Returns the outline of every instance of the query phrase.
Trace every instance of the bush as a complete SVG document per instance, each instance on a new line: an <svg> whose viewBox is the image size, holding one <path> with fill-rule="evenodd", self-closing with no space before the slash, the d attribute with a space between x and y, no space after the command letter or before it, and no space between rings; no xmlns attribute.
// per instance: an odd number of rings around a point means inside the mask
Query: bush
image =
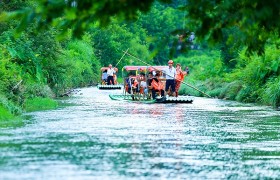
<svg viewBox="0 0 280 180"><path fill-rule="evenodd" d="M48 85L40 84L34 83L36 84L27 84L25 87L24 93L24 97L27 99L38 97L47 98L48 96L48 98L56 96L54 94Z"/></svg>
<svg viewBox="0 0 280 180"><path fill-rule="evenodd" d="M14 118L14 115L12 114L6 109L1 105L0 106L0 121L3 120L9 120Z"/></svg>
<svg viewBox="0 0 280 180"><path fill-rule="evenodd" d="M234 81L230 83L225 84L222 89L220 96L220 98L230 99L231 100L235 100L238 93L242 88L242 82L238 80Z"/></svg>
<svg viewBox="0 0 280 180"><path fill-rule="evenodd" d="M18 115L22 113L22 109L18 106L17 106L12 102L8 100L5 96L0 94L0 106L4 108L6 110L8 110L8 112L14 115Z"/></svg>
<svg viewBox="0 0 280 180"><path fill-rule="evenodd" d="M261 96L262 98L262 102L264 102L266 104L271 105L276 108L280 106L280 77L276 77L278 78L271 78L267 84L266 84L263 92Z"/></svg>
<svg viewBox="0 0 280 180"><path fill-rule="evenodd" d="M87 41L83 40L69 42L66 49L63 51L62 55L59 56L57 60L57 66L53 67L55 73L52 78L51 86L57 96L72 88L83 87L88 85L93 84L93 81L97 82L100 78L100 63L96 58L92 47Z"/></svg>

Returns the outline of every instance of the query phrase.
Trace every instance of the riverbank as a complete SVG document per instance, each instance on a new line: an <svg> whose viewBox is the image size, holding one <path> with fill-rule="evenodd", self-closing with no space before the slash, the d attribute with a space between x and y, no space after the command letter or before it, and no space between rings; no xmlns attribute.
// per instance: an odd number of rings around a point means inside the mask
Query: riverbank
<svg viewBox="0 0 280 180"><path fill-rule="evenodd" d="M247 54L245 48L233 59L234 65L225 66L225 63L222 58L220 52L216 50L207 52L205 51L195 51L189 52L188 57L186 56L179 57L173 61L178 62L184 65L188 65L190 69L190 74L185 79L186 82L215 98L230 100L247 103L257 103L261 105L266 105L274 107L276 110L280 105L280 65L279 57L280 49L272 45L267 45L265 49L265 54L260 55L256 54ZM190 94L196 96L203 96L203 95L191 88L182 85L181 90L181 94Z"/></svg>
<svg viewBox="0 0 280 180"><path fill-rule="evenodd" d="M25 99L21 105L20 106L15 105L12 101L3 96L1 96L0 101L0 121L6 121L15 119L20 120L21 118L22 113L38 111L51 110L53 110L65 105L59 102L60 99L70 97L80 92L80 89L71 89L66 91L62 94L57 97L53 95L52 90L51 92L49 88L47 88L48 93L45 95L49 97L34 96L34 94L30 94L29 96L33 98L31 98ZM15 96L16 98L20 98L20 96Z"/></svg>
<svg viewBox="0 0 280 180"><path fill-rule="evenodd" d="M0 121L3 121L16 119L20 119L22 112L29 112L38 111L56 109L58 106L58 102L54 99L37 97L32 99L27 99L25 105L24 103L24 108L19 108L21 112L13 114L9 109L4 107L0 105Z"/></svg>
<svg viewBox="0 0 280 180"><path fill-rule="evenodd" d="M235 80L231 82L226 82L222 79L214 78L210 78L206 81L195 81L192 85L197 88L204 92L211 97L224 100L230 100L238 102L247 103L254 103L262 106L272 106L275 110L279 110L280 106L280 78L275 79L271 79L274 83L269 82L269 83L260 87L260 86L255 87L247 85L241 80ZM196 90L187 86L182 86L178 94L188 94L194 96L200 97L204 97L204 95Z"/></svg>

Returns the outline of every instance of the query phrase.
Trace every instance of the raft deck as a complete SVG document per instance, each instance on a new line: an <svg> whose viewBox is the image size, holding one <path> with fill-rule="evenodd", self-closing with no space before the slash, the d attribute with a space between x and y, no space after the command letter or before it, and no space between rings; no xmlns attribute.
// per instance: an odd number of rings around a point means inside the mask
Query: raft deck
<svg viewBox="0 0 280 180"><path fill-rule="evenodd" d="M123 85L97 85L97 88L101 90L111 90L118 89L122 89Z"/></svg>
<svg viewBox="0 0 280 180"><path fill-rule="evenodd" d="M112 94L108 96L113 100L124 100L136 102L153 103L191 103L193 102L193 98L192 96L188 96L170 97L165 97L153 99L143 99L135 97L134 100L131 94L128 95Z"/></svg>

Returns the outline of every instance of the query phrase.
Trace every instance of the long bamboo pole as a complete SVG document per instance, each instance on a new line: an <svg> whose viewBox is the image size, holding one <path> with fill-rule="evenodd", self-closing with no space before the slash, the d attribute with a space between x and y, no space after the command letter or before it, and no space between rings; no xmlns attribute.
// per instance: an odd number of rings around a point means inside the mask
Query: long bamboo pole
<svg viewBox="0 0 280 180"><path fill-rule="evenodd" d="M155 69L156 70L158 69L155 68L151 65L142 60L135 56L131 54L126 51L123 51L124 53L136 59L149 66ZM180 82L194 89L207 96L207 97L211 97L211 96L202 91L195 87L183 81L178 80L180 81Z"/></svg>
<svg viewBox="0 0 280 180"><path fill-rule="evenodd" d="M120 62L126 54L128 52L129 48L123 53L123 55L122 56L115 66L116 67ZM124 86L123 90L123 94L126 94L125 88ZM125 87L125 81L125 80L123 82ZM126 96L125 95L125 97L126 97Z"/></svg>
<svg viewBox="0 0 280 180"><path fill-rule="evenodd" d="M129 47L124 53L120 59L115 66L116 68L117 66L120 62L124 56L125 56L129 49Z"/></svg>

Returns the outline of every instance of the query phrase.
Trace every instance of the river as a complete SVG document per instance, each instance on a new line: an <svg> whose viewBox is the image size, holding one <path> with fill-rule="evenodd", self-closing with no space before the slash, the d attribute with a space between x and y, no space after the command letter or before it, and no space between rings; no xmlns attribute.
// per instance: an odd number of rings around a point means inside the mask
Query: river
<svg viewBox="0 0 280 180"><path fill-rule="evenodd" d="M208 98L195 98L193 104L150 104L115 101L109 98L109 93L121 93L121 90L99 90L95 87L82 89L71 98L61 100L66 106L53 110L33 112L25 114L23 123L12 126L1 126L0 133L0 179L119 179L276 179L280 177L280 112L267 107Z"/></svg>

